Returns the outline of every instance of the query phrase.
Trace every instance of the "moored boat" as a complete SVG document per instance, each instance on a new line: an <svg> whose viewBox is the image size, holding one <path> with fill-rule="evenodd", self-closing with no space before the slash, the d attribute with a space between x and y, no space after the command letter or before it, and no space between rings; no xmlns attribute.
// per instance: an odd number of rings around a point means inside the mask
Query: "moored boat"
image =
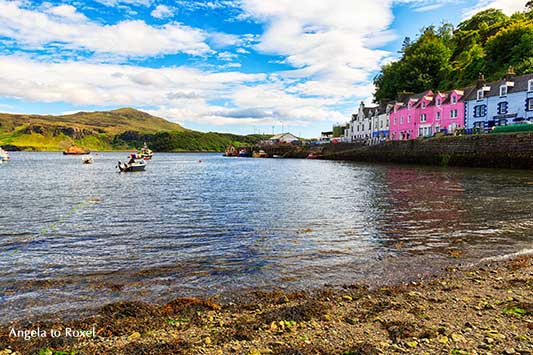
<svg viewBox="0 0 533 355"><path fill-rule="evenodd" d="M85 155L90 154L90 151L86 150L83 149L74 145L71 145L67 150L63 151L63 154L66 155Z"/></svg>
<svg viewBox="0 0 533 355"><path fill-rule="evenodd" d="M143 148L139 149L139 150L137 155L139 159L147 160L151 160L153 156L153 152L152 150L148 148L147 144L145 141Z"/></svg>
<svg viewBox="0 0 533 355"><path fill-rule="evenodd" d="M131 154L128 162L127 163L123 163L119 161L117 166L120 172L133 172L144 171L146 166L146 164L144 160L140 159L135 155L137 154Z"/></svg>
<svg viewBox="0 0 533 355"><path fill-rule="evenodd" d="M310 153L307 157L307 159L319 159L320 157L320 155L315 153Z"/></svg>
<svg viewBox="0 0 533 355"><path fill-rule="evenodd" d="M254 152L252 156L254 158L268 158L268 154L263 150L259 150L258 152Z"/></svg>
<svg viewBox="0 0 533 355"><path fill-rule="evenodd" d="M85 156L87 157L82 157L82 160L83 164L93 164L94 160L95 159L91 156Z"/></svg>
<svg viewBox="0 0 533 355"><path fill-rule="evenodd" d="M2 161L6 161L10 160L10 157L7 151L3 150L0 146L0 162Z"/></svg>

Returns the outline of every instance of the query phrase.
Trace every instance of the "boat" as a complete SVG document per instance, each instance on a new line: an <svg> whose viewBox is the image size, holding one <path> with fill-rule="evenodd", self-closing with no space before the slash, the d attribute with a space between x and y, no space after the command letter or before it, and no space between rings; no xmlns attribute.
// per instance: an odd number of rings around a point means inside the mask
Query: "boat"
<svg viewBox="0 0 533 355"><path fill-rule="evenodd" d="M67 150L63 151L63 154L66 155L85 155L90 154L90 151L86 150L83 149L74 145L71 145Z"/></svg>
<svg viewBox="0 0 533 355"><path fill-rule="evenodd" d="M236 147L231 144L230 145L227 149L226 147L226 149L223 155L223 156L228 157L237 157L239 154Z"/></svg>
<svg viewBox="0 0 533 355"><path fill-rule="evenodd" d="M252 156L254 158L268 158L268 154L263 150L258 151L260 152L254 152Z"/></svg>
<svg viewBox="0 0 533 355"><path fill-rule="evenodd" d="M242 149L241 151L240 149L238 156L241 157L251 157L251 153L247 150L246 149Z"/></svg>
<svg viewBox="0 0 533 355"><path fill-rule="evenodd" d="M0 146L0 162L2 161L6 161L10 160L10 157L7 151L3 150Z"/></svg>
<svg viewBox="0 0 533 355"><path fill-rule="evenodd" d="M94 160L95 159L91 156L85 156L87 157L82 157L83 164L93 164Z"/></svg>
<svg viewBox="0 0 533 355"><path fill-rule="evenodd" d="M131 154L127 163L123 163L119 161L117 166L121 173L122 172L131 172L144 171L146 166L145 160L137 158L136 154Z"/></svg>
<svg viewBox="0 0 533 355"><path fill-rule="evenodd" d="M311 153L307 156L307 159L318 159L320 158L319 154Z"/></svg>
<svg viewBox="0 0 533 355"><path fill-rule="evenodd" d="M151 160L153 156L153 152L152 150L148 148L147 144L145 141L143 148L139 149L137 156L139 157L139 159L147 160Z"/></svg>

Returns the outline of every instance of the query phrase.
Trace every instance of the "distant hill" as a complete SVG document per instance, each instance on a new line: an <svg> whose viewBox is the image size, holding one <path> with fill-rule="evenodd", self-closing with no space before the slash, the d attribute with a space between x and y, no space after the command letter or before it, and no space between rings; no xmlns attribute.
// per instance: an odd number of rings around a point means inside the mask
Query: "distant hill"
<svg viewBox="0 0 533 355"><path fill-rule="evenodd" d="M228 144L252 144L265 137L257 136L242 136L227 134L197 132L186 129L179 125L166 120L132 108L122 108L113 111L79 112L74 114L54 116L50 115L38 115L0 114L0 145L13 150L54 151L61 151L74 144L89 150L129 150L140 146L145 141L150 142L153 147L160 151L222 151Z"/></svg>

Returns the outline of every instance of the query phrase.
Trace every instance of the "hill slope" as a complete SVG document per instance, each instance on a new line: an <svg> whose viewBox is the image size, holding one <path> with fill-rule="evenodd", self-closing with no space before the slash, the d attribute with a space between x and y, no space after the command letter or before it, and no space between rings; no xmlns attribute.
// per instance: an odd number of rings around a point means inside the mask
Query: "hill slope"
<svg viewBox="0 0 533 355"><path fill-rule="evenodd" d="M13 150L56 151L64 150L73 144L89 150L129 150L141 146L144 141L148 142L152 148L161 151L221 151L230 144L240 145L247 144L253 144L266 137L258 136L242 136L229 134L211 133L205 133L188 130L179 125L141 111L130 108L122 108L117 110L92 112L79 112L74 114L57 116L45 115L34 115L0 114L0 145Z"/></svg>

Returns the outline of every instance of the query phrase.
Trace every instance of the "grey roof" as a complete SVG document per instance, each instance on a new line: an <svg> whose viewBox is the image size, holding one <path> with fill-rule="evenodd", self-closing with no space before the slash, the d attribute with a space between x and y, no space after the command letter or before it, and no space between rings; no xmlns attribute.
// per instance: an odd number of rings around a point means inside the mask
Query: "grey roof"
<svg viewBox="0 0 533 355"><path fill-rule="evenodd" d="M533 79L533 74L526 74L528 75L516 76L513 77L509 80L504 79L487 83L484 85L490 87L490 91L484 93L485 97L499 96L500 86L504 84L509 81L514 82L514 87L508 87L508 94L519 92L528 91L528 82ZM477 99L477 89L479 88L474 88L464 100L473 100Z"/></svg>

